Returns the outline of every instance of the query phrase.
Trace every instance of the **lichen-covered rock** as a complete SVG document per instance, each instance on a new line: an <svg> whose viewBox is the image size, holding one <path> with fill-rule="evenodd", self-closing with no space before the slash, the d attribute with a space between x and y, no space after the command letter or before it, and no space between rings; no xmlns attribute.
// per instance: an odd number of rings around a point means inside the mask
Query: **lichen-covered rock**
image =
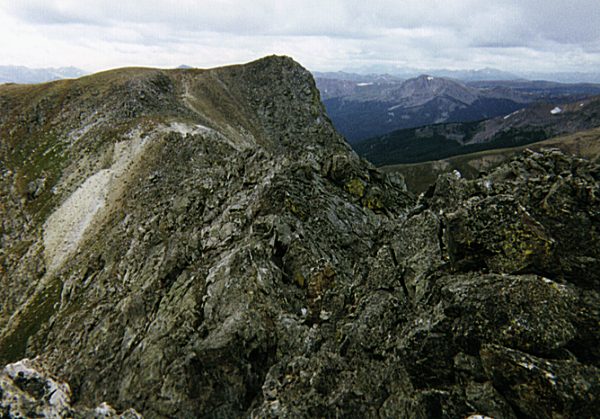
<svg viewBox="0 0 600 419"><path fill-rule="evenodd" d="M550 151L525 154L479 179L468 181L454 174L443 175L416 203L398 177L384 175L356 156L328 122L310 73L287 57L270 57L249 64L211 70L121 70L49 85L0 87L1 121L0 126L2 245L0 279L0 361L5 365L33 356L72 391L73 412L114 415L131 407L146 417L508 417L555 417L588 416L596 409L597 375L600 341L598 165ZM41 393L28 405L40 412L51 407ZM556 386L549 382L546 372L557 377ZM519 370L522 361L536 368Z"/></svg>
<svg viewBox="0 0 600 419"><path fill-rule="evenodd" d="M29 418L33 417L56 418L63 418L98 419L102 418L127 419L141 419L141 415L133 409L129 409L119 414L106 402L93 409L77 408L72 405L72 397L71 390L68 384L61 382L47 371L38 359L31 360L24 359L5 366L0 374L0 412L3 418Z"/></svg>
<svg viewBox="0 0 600 419"><path fill-rule="evenodd" d="M495 195L481 199L470 200L453 212L446 215L446 236L450 261L456 270L488 269L495 272L516 273L528 271L545 272L555 272L555 264L554 241L541 224L535 220L521 204L510 196Z"/></svg>
<svg viewBox="0 0 600 419"><path fill-rule="evenodd" d="M600 408L600 371L597 367L581 364L575 360L550 360L537 357L529 354L495 345L485 345L481 351L481 356L484 366L494 385L504 396L508 402L513 404L520 414L529 417L595 417Z"/></svg>

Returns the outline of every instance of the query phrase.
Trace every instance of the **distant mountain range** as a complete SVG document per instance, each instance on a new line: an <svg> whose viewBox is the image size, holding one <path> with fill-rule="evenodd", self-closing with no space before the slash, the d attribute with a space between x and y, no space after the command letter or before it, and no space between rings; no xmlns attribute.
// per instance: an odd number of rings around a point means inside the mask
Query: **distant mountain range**
<svg viewBox="0 0 600 419"><path fill-rule="evenodd" d="M87 74L84 70L74 67L46 68L30 68L23 66L0 66L0 83L12 83L27 84L38 83L68 78L77 78Z"/></svg>
<svg viewBox="0 0 600 419"><path fill-rule="evenodd" d="M504 116L477 122L447 123L395 131L381 136L369 139L353 145L356 152L377 165L387 165L428 161L443 159L451 156L493 149L520 146L544 140L558 135L569 134L600 127L600 95L592 98L571 103L556 105L548 103L539 104L513 112Z"/></svg>
<svg viewBox="0 0 600 419"><path fill-rule="evenodd" d="M354 78L342 72L343 79L317 78L316 80L322 99L335 126L351 144L368 138L381 135L396 130L449 122L470 122L506 115L540 101L561 103L578 100L594 95L600 95L600 85L588 84L564 84L553 82L533 82L524 80L510 81L482 81L466 83L453 79L424 75L403 81L390 76L373 75Z"/></svg>
<svg viewBox="0 0 600 419"><path fill-rule="evenodd" d="M447 70L443 69L439 70L411 69L389 69L389 72L378 72L358 73L341 71L335 72L312 72L316 78L333 78L358 81L375 76L381 77L382 76L389 79L403 80L417 77L423 74L428 74L437 77L452 78L464 81L504 80L514 80L523 79L523 77L516 74L489 68L474 70Z"/></svg>
<svg viewBox="0 0 600 419"><path fill-rule="evenodd" d="M563 99L567 101L571 97L579 95L595 95L600 94L600 84L583 82L579 83L563 83L540 80L528 81L530 80L514 80L510 81L473 81L465 83L469 86L482 89L490 89L498 91L504 90L517 92L523 95L549 101Z"/></svg>
<svg viewBox="0 0 600 419"><path fill-rule="evenodd" d="M402 67L379 65L349 69L335 73L312 72L316 78L325 77L328 75L340 73L349 74L353 74L359 76L373 74L387 74L393 77L397 77L402 79L413 78L421 74L429 74L436 77L443 77L459 79L463 81L504 80L516 80L520 79L531 80L545 80L566 83L600 83L600 72L570 72L550 71L546 72L534 71L521 71L509 72L492 68L455 70L447 69L402 68Z"/></svg>
<svg viewBox="0 0 600 419"><path fill-rule="evenodd" d="M371 81L375 79L382 81L400 81L417 77L422 74L428 74L435 77L453 78L464 82L483 81L545 80L566 83L600 83L600 73L568 72L555 72L551 73L537 72L524 72L518 73L508 72L492 68L465 70L397 68L391 67L374 67L368 72L339 71L335 72L312 72L315 78L320 79L324 78L359 82ZM24 66L6 65L0 65L0 83L12 82L17 83L36 83L66 78L76 78L88 74L86 71L72 66L53 68L32 68ZM178 68L186 69L192 67L183 63Z"/></svg>

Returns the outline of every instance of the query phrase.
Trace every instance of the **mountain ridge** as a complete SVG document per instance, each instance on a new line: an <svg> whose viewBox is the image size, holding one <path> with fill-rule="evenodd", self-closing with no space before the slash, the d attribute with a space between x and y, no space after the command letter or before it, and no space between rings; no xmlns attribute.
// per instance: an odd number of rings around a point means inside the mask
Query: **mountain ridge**
<svg viewBox="0 0 600 419"><path fill-rule="evenodd" d="M545 80L562 83L600 83L600 76L597 72L557 71L507 71L489 67L477 69L472 69L400 68L393 66L374 66L363 68L348 69L336 72L313 72L317 78L322 77L330 77L338 73L343 73L357 77L363 77L369 75L387 74L393 77L404 79L412 78L422 74L430 74L437 77L445 77L459 79L466 82L489 81L536 80Z"/></svg>
<svg viewBox="0 0 600 419"><path fill-rule="evenodd" d="M463 180L452 174L441 176L429 193L415 199L398 174L384 174L356 154L332 126L310 73L290 58L273 56L246 64L207 70L124 69L81 78L28 86L0 86L0 214L2 218L0 257L0 364L0 414L28 416L50 411L77 418L108 417L178 417L467 417L472 415L502 417L592 416L598 409L600 338L598 328L600 252L597 206L600 166L553 151L525 154L479 179Z"/></svg>
<svg viewBox="0 0 600 419"><path fill-rule="evenodd" d="M573 101L600 94L600 85L588 84L567 84L538 81L493 81L463 82L453 79L436 77L431 75L423 75L407 80L399 80L374 76L366 76L359 80L339 80L323 78L316 79L325 105L337 129L353 144L378 135L383 135L398 129L408 129L432 124L472 122L510 114L522 108L545 102L558 104Z"/></svg>
<svg viewBox="0 0 600 419"><path fill-rule="evenodd" d="M368 139L354 145L354 149L361 155L377 165L387 165L405 163L416 163L420 161L436 160L456 155L485 150L518 146L540 141L556 136L592 129L600 125L599 111L600 107L600 95L570 103L541 103L512 112L506 115L481 121L465 123L447 123L395 131L379 137Z"/></svg>
<svg viewBox="0 0 600 419"><path fill-rule="evenodd" d="M472 153L460 154L443 159L423 162L382 166L379 168L385 172L400 173L404 178L408 189L416 194L424 192L434 184L439 175L457 171L466 179L475 179L483 173L489 172L519 154L527 150L539 152L543 149L558 149L566 154L575 156L596 162L600 160L600 129L596 128L588 131L581 131L515 147L497 148Z"/></svg>
<svg viewBox="0 0 600 419"><path fill-rule="evenodd" d="M329 248L341 238L352 253L365 248L367 242L352 243L350 229L318 245L317 231L337 225L327 214L337 201L349 203L334 210L345 219L355 219L357 232L373 229L378 218L367 206L379 208L390 199L405 200L401 192L383 195L383 179L370 179L370 172L329 124L310 73L287 57L270 57L245 65L209 70L179 70L123 69L77 79L32 86L0 86L2 149L2 212L3 224L2 283L3 300L11 303L2 307L0 345L1 363L12 362L26 355L44 353L48 367L68 380L79 401L96 406L106 398L121 411L134 405L150 417L216 410L228 416L242 414L260 394L260 383L273 356L270 342L275 331L268 327L272 303L263 302L266 295L288 294L287 310L298 314L305 285L313 279L313 270L331 258ZM178 390L182 377L187 381L200 380L213 388L201 400ZM229 271L253 280L236 282L238 291L228 297ZM272 254L273 247L287 250L286 265ZM312 226L301 222L312 213L324 220ZM254 300L265 307L256 311L239 311ZM337 276L350 269L347 262L336 265ZM210 378L202 378L200 365L213 371ZM233 393L222 386L234 378L243 384L231 384ZM255 331L243 332L247 321L255 326ZM317 302L309 314L318 317ZM151 391L139 393L141 382ZM229 360L220 358L219 353L232 354ZM170 329L172 338L161 337Z"/></svg>
<svg viewBox="0 0 600 419"><path fill-rule="evenodd" d="M423 75L402 82L368 83L343 82L343 87L322 79L317 79L318 86L323 91L324 103L336 127L351 144L363 139L402 128L412 127L447 121L470 121L512 112L524 106L529 98L514 91L496 91L470 87L456 80ZM340 95L332 97L329 92L335 92Z"/></svg>

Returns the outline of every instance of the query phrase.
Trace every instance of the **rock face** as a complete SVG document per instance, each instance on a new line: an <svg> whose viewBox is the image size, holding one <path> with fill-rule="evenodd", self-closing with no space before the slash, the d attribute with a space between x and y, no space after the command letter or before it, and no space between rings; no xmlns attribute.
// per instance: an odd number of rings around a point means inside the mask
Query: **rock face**
<svg viewBox="0 0 600 419"><path fill-rule="evenodd" d="M94 409L76 409L71 406L71 391L69 385L58 381L48 372L38 360L25 359L16 363L6 365L0 375L0 412L3 418L16 417L21 418L32 417L63 418L67 417L91 419L104 418L137 419L142 417L132 408L119 415L110 405L104 403Z"/></svg>
<svg viewBox="0 0 600 419"><path fill-rule="evenodd" d="M405 191L402 179L382 174L355 155L331 126L309 73L287 57L269 57L246 65L209 70L123 70L40 86L0 88L2 152L2 306L0 312L0 361L4 364L31 357L70 386L74 408L84 411L105 401L119 411L133 408L146 417L466 417L473 414L497 417L589 417L599 410L599 346L599 166L552 151L522 156L481 179L466 181L455 175L444 176L418 201Z"/></svg>

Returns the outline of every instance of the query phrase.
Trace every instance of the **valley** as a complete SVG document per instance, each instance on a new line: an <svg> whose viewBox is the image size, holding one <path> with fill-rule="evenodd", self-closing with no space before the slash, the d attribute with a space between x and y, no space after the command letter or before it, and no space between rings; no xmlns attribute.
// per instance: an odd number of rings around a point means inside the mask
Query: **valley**
<svg viewBox="0 0 600 419"><path fill-rule="evenodd" d="M593 129L600 126L600 95L569 103L542 103L512 112L503 116L476 122L439 124L396 131L360 142L353 145L356 152L377 165L386 165L404 163L413 163L446 158L451 156L486 150L524 145L548 139L555 136Z"/></svg>
<svg viewBox="0 0 600 419"><path fill-rule="evenodd" d="M426 192L435 182L439 175L456 171L463 177L467 179L474 179L482 174L490 171L526 150L539 152L543 149L557 149L567 154L581 157L593 161L600 161L600 127L591 130L578 132L574 134L566 135L515 147L498 148L479 152L461 154L451 157L423 162L380 166L381 170L391 173L397 172L402 174L406 182L408 189L416 193Z"/></svg>

